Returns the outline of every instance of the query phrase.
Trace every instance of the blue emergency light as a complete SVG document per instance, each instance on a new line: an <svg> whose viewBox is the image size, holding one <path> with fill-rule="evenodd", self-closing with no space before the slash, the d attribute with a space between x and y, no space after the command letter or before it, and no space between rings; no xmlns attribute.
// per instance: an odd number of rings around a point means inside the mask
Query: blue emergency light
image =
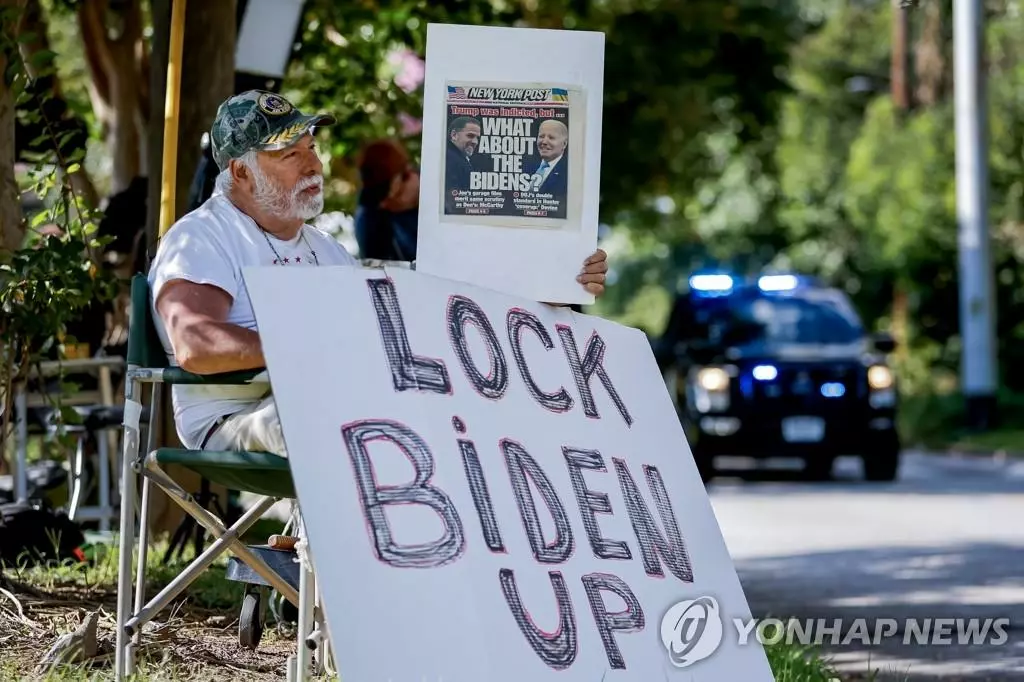
<svg viewBox="0 0 1024 682"><path fill-rule="evenodd" d="M830 382L822 385L820 391L823 397L830 398L837 398L841 397L845 394L846 390L845 386L841 383L835 382Z"/></svg>
<svg viewBox="0 0 1024 682"><path fill-rule="evenodd" d="M799 279L794 275L786 274L780 275L767 275L761 276L758 280L758 287L763 291L791 291L797 288L799 284Z"/></svg>
<svg viewBox="0 0 1024 682"><path fill-rule="evenodd" d="M734 280L730 275L724 274L700 274L689 277L689 285L692 290L700 292L719 293L731 291L734 285Z"/></svg>

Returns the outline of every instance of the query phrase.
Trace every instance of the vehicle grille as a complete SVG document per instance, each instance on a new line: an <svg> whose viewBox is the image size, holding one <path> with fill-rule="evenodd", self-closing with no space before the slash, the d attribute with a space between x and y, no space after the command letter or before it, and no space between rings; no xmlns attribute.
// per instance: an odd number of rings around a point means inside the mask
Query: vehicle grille
<svg viewBox="0 0 1024 682"><path fill-rule="evenodd" d="M753 379L749 367L743 374L741 385L745 396L756 409L764 409L774 412L786 413L825 414L845 411L862 402L866 388L861 377L863 373L859 366L853 363L840 365L832 364L825 366L802 365L794 366L778 365L778 376L772 381L758 381ZM828 385L828 390L822 391Z"/></svg>

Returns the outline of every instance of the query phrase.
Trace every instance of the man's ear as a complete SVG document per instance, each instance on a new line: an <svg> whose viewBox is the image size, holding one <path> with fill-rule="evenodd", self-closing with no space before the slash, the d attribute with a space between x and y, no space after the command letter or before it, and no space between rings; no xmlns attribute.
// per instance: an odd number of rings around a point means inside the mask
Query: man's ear
<svg viewBox="0 0 1024 682"><path fill-rule="evenodd" d="M247 181L250 179L249 170L246 165L236 160L230 160L230 167L233 179L236 183L240 181Z"/></svg>

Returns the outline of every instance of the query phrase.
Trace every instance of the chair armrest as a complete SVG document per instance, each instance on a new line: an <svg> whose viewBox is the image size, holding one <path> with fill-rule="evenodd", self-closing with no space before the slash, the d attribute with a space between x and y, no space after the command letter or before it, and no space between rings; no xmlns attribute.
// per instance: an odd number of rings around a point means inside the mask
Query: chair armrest
<svg viewBox="0 0 1024 682"><path fill-rule="evenodd" d="M162 370L162 382L168 384L191 385L239 385L253 383L269 383L265 369L258 369L205 375L195 374L177 367L169 367Z"/></svg>

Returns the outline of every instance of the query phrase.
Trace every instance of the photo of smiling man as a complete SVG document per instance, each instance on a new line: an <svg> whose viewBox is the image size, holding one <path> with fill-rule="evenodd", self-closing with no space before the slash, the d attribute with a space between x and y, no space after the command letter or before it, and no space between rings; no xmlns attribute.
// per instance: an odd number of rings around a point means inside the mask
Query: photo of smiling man
<svg viewBox="0 0 1024 682"><path fill-rule="evenodd" d="M442 214L446 220L452 217L479 220L497 226L564 229L572 222L572 229L579 229L575 220L581 200L583 120L573 113L570 91L558 86L527 84L459 83L448 83L445 111ZM582 96L576 95L578 109L583 107Z"/></svg>
<svg viewBox="0 0 1024 682"><path fill-rule="evenodd" d="M527 171L533 176L530 191L545 194L564 200L567 191L568 143L568 127L561 121L551 119L540 122L536 144L538 159Z"/></svg>

